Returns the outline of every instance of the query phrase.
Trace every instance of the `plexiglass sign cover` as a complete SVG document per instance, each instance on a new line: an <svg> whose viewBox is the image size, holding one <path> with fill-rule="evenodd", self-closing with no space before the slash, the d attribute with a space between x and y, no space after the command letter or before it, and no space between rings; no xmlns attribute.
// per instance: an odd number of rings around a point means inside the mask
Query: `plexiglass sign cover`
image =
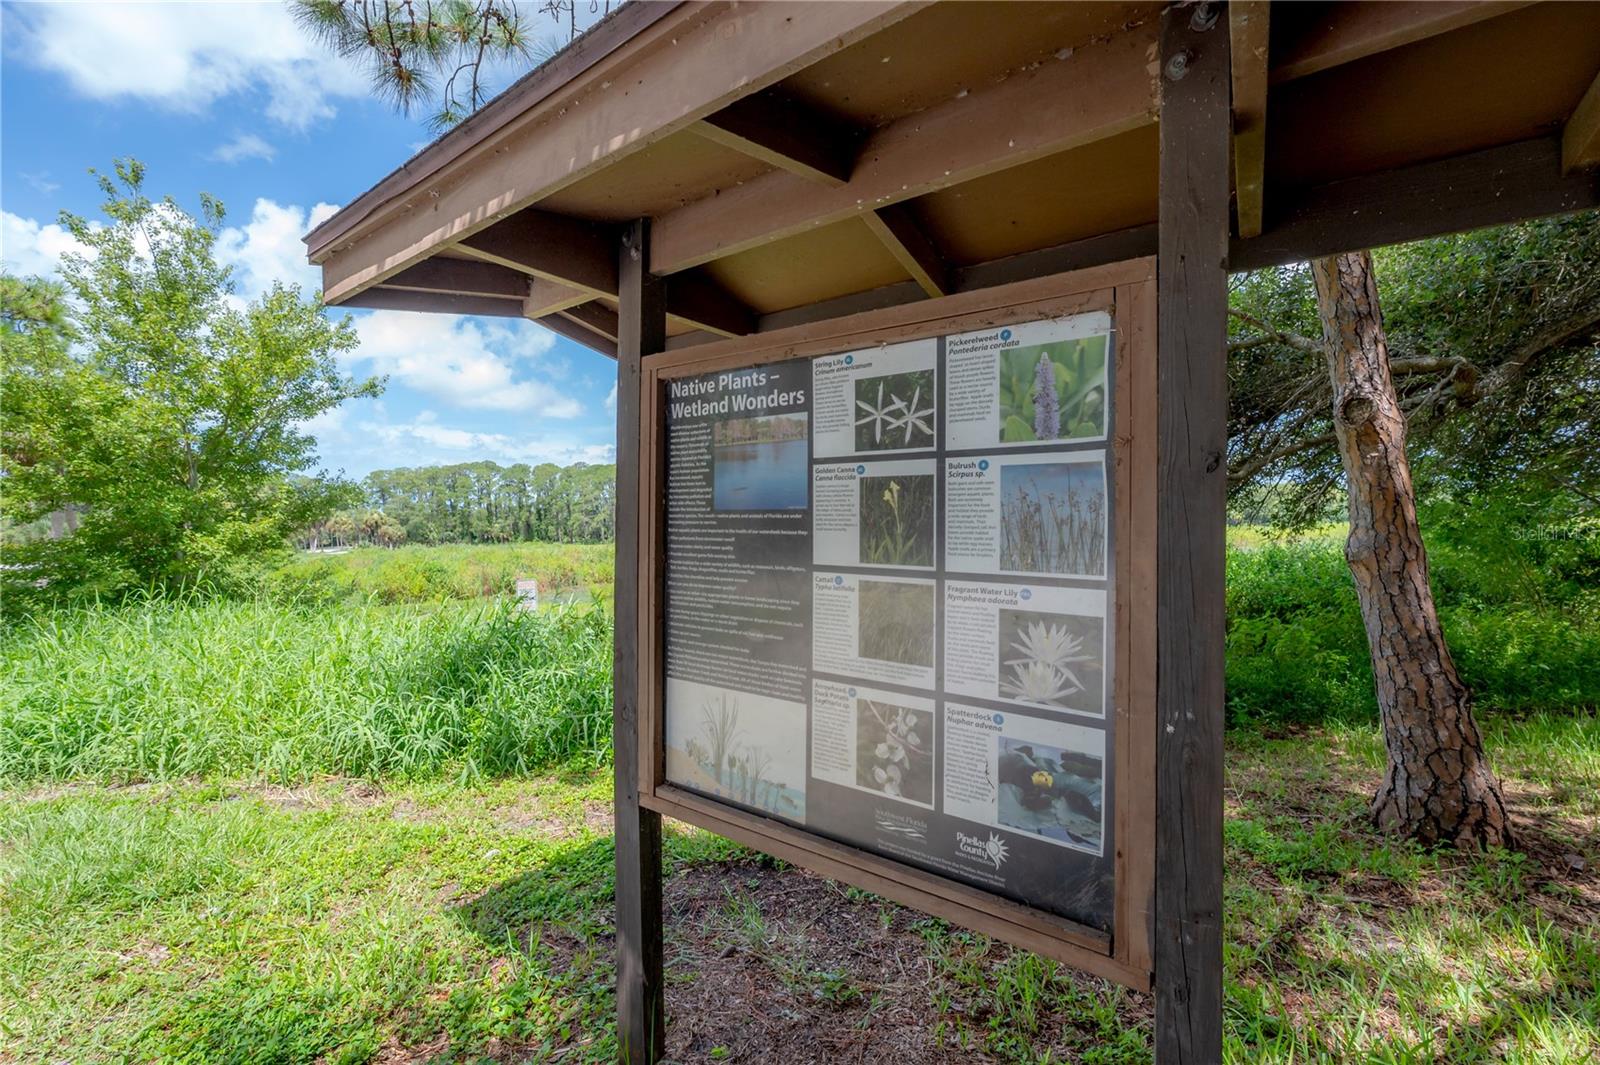
<svg viewBox="0 0 1600 1065"><path fill-rule="evenodd" d="M1111 485L1108 449L1114 338L1108 313L1092 313L672 379L666 391L666 777L680 787L1108 931L1112 924Z"/></svg>

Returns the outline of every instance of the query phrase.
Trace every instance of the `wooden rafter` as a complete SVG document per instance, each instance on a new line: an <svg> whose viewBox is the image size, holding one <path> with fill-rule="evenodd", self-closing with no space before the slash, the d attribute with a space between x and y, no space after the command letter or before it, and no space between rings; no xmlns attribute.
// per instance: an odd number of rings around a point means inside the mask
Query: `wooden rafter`
<svg viewBox="0 0 1600 1065"><path fill-rule="evenodd" d="M950 292L947 263L906 204L895 204L862 215L868 227L890 253L906 270L927 296L936 298Z"/></svg>
<svg viewBox="0 0 1600 1065"><path fill-rule="evenodd" d="M1094 44L885 126L867 138L849 183L832 189L778 170L675 210L656 220L651 267L658 274L672 273L1016 165L1155 122L1155 86L1148 56L1155 39L1154 26L1142 25Z"/></svg>
<svg viewBox="0 0 1600 1065"><path fill-rule="evenodd" d="M536 319L539 324L562 336L590 349L615 359L617 350L615 341L596 332L588 327L573 320L560 313L555 313Z"/></svg>
<svg viewBox="0 0 1600 1065"><path fill-rule="evenodd" d="M1564 172L1571 173L1600 164L1600 75L1597 75L1565 125L1562 138L1562 164Z"/></svg>
<svg viewBox="0 0 1600 1065"><path fill-rule="evenodd" d="M485 296L465 295L390 288L379 286L365 290L346 299L338 306L351 308L421 311L437 313L502 317L523 317L523 300Z"/></svg>
<svg viewBox="0 0 1600 1065"><path fill-rule="evenodd" d="M391 277L381 287L424 292L523 299L529 294L530 278L526 274L494 263L453 259L437 258L421 262Z"/></svg>
<svg viewBox="0 0 1600 1065"><path fill-rule="evenodd" d="M457 249L475 258L586 292L590 297L617 294L616 234L608 227L537 209L528 208L458 242Z"/></svg>
<svg viewBox="0 0 1600 1065"><path fill-rule="evenodd" d="M1299 78L1492 18L1530 5L1531 0L1366 0L1325 5L1315 22L1284 45L1269 75L1273 84Z"/></svg>
<svg viewBox="0 0 1600 1065"><path fill-rule="evenodd" d="M702 330L721 336L742 336L757 330L755 313L709 277L696 273L678 274L666 281L666 298L669 317Z"/></svg>
<svg viewBox="0 0 1600 1065"><path fill-rule="evenodd" d="M619 232L613 227L530 208L460 242L457 249L480 260L477 264L517 271L534 282L527 299L527 318L542 318L596 299L617 296L617 264L614 252ZM723 336L745 335L755 329L755 314L709 278L701 275L685 275L675 279L670 290L669 315L682 322Z"/></svg>
<svg viewBox="0 0 1600 1065"><path fill-rule="evenodd" d="M625 88L613 84L607 62L588 69L477 150L391 198L313 252L323 266L325 296L333 305L417 262L645 148L835 52L921 10L926 4L860 0L851 3L735 4L706 8L684 5L682 19L664 18L651 32L670 35L670 45L647 49L631 59Z"/></svg>
<svg viewBox="0 0 1600 1065"><path fill-rule="evenodd" d="M769 91L742 98L691 127L700 136L802 178L828 186L840 186L849 181L860 136L857 130L849 129L797 101Z"/></svg>
<svg viewBox="0 0 1600 1065"><path fill-rule="evenodd" d="M1292 200L1275 205L1271 224L1259 238L1234 241L1228 257L1230 270L1242 271L1546 216L1600 208L1600 180L1592 173L1562 174L1560 139L1552 136L1335 182L1301 191Z"/></svg>
<svg viewBox="0 0 1600 1065"><path fill-rule="evenodd" d="M560 313L565 317L612 341L617 340L618 320L617 312L598 302L590 302L568 308Z"/></svg>
<svg viewBox="0 0 1600 1065"><path fill-rule="evenodd" d="M588 301L594 298L592 293L558 282L531 275L528 279L529 290L524 302L524 315L529 318L540 318Z"/></svg>
<svg viewBox="0 0 1600 1065"><path fill-rule="evenodd" d="M1233 131L1233 164L1238 236L1245 238L1259 235L1263 227L1265 146L1268 69L1270 3L1265 0L1233 0L1228 7L1231 64Z"/></svg>

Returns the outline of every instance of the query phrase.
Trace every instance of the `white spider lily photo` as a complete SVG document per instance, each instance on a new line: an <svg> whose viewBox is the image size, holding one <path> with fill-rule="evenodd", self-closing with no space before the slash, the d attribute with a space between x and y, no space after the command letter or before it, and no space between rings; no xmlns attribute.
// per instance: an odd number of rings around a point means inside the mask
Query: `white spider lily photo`
<svg viewBox="0 0 1600 1065"><path fill-rule="evenodd" d="M934 418L936 412L934 370L919 370L860 379L855 382L855 446L860 451L920 449L934 447Z"/></svg>

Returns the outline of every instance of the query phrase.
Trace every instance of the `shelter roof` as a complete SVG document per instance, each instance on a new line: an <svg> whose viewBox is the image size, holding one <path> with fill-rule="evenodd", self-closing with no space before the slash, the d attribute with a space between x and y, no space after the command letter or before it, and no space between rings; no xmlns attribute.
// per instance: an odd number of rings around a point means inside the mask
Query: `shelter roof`
<svg viewBox="0 0 1600 1065"><path fill-rule="evenodd" d="M307 235L330 304L530 317L602 351L615 348L618 227L641 216L652 219L651 271L668 277L669 344L677 347L1154 251L1160 82L1155 45L1163 3L669 2L634 0ZM1233 2L1225 10L1231 44L1236 232L1230 263L1235 270L1600 204L1600 3L1432 2L1324 3Z"/></svg>

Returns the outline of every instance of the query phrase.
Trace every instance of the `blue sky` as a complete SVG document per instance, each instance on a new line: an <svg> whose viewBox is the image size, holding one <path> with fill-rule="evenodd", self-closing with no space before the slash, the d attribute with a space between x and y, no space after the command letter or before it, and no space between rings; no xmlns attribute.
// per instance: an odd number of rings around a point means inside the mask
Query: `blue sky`
<svg viewBox="0 0 1600 1065"><path fill-rule="evenodd" d="M11 272L49 274L71 241L55 222L61 210L95 216L101 199L87 168L108 169L115 158L132 155L147 165L146 189L197 211L201 192L217 195L229 210L218 253L234 267L240 296L251 298L276 279L318 288L319 272L306 264L301 237L309 228L372 185L432 139L421 115L407 119L371 98L361 75L314 44L295 26L287 8L276 3L50 4L4 2L0 8L0 257ZM354 310L362 345L347 360L350 373L388 375L388 389L380 399L353 401L312 424L324 467L358 477L378 468L462 461L611 461L614 453L613 362L527 321Z"/></svg>

